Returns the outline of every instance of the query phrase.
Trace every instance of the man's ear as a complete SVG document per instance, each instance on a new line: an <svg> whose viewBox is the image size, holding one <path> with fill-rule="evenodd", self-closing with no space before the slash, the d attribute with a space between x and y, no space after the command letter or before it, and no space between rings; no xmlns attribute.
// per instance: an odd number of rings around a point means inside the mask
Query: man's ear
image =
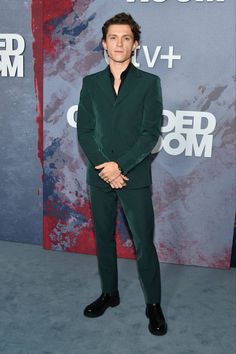
<svg viewBox="0 0 236 354"><path fill-rule="evenodd" d="M104 39L102 41L102 45L105 50L107 50L106 43Z"/></svg>
<svg viewBox="0 0 236 354"><path fill-rule="evenodd" d="M137 40L134 41L136 42L134 42L132 50L134 51L138 46L139 44Z"/></svg>

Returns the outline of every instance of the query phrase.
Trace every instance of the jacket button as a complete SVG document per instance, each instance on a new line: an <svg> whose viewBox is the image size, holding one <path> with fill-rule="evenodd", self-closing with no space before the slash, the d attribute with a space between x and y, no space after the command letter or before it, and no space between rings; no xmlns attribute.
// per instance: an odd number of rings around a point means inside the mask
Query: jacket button
<svg viewBox="0 0 236 354"><path fill-rule="evenodd" d="M114 151L112 148L111 152L113 153Z"/></svg>

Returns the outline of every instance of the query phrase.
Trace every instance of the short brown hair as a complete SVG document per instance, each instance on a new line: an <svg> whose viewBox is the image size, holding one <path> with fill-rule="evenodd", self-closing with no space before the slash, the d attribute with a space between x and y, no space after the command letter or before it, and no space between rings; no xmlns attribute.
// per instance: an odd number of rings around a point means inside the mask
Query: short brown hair
<svg viewBox="0 0 236 354"><path fill-rule="evenodd" d="M123 12L115 15L111 18L109 19L103 24L102 31L103 37L102 35L102 40L106 40L106 36L108 31L108 27L113 24L128 24L131 28L132 33L133 31L134 38L134 42L135 40L139 42L140 38L140 32L141 34L140 28L141 27L137 24L129 13L125 13Z"/></svg>

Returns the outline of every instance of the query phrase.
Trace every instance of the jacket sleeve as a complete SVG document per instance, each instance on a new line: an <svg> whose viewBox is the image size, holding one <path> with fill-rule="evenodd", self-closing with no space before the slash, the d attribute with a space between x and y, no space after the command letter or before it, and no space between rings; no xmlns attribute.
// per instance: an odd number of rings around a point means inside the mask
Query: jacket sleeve
<svg viewBox="0 0 236 354"><path fill-rule="evenodd" d="M109 162L109 158L100 150L98 145L94 137L95 130L95 126L96 122L92 106L92 100L89 93L86 83L86 78L84 77L83 79L81 92L80 93L80 98L78 106L77 121L77 135L79 143L83 150L86 156L93 166L94 167L105 162Z"/></svg>
<svg viewBox="0 0 236 354"><path fill-rule="evenodd" d="M162 96L162 92L160 78L156 76L155 80L150 86L147 92L144 103L143 117L140 135L134 145L123 155L115 160L119 165L121 169L123 174L125 174L134 167L138 164L149 154L155 146L161 134L161 129L163 117L162 114L163 109Z"/></svg>

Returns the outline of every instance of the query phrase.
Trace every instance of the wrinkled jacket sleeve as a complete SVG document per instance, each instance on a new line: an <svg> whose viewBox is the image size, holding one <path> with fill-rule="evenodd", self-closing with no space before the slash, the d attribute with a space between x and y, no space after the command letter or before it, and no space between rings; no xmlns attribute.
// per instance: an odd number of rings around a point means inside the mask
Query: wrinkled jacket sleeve
<svg viewBox="0 0 236 354"><path fill-rule="evenodd" d="M133 146L124 154L115 160L119 165L124 175L128 172L143 160L147 155L151 153L157 142L161 133L161 129L163 118L162 114L163 108L161 83L160 79L157 75L155 79L150 86L145 97L142 123L140 135Z"/></svg>
<svg viewBox="0 0 236 354"><path fill-rule="evenodd" d="M81 93L80 91L80 98L78 106L77 121L77 135L79 143L83 150L86 156L93 166L94 167L105 162L109 162L109 158L100 150L98 145L94 137L96 120L94 115L92 101L90 94L87 87L86 77L83 78Z"/></svg>

